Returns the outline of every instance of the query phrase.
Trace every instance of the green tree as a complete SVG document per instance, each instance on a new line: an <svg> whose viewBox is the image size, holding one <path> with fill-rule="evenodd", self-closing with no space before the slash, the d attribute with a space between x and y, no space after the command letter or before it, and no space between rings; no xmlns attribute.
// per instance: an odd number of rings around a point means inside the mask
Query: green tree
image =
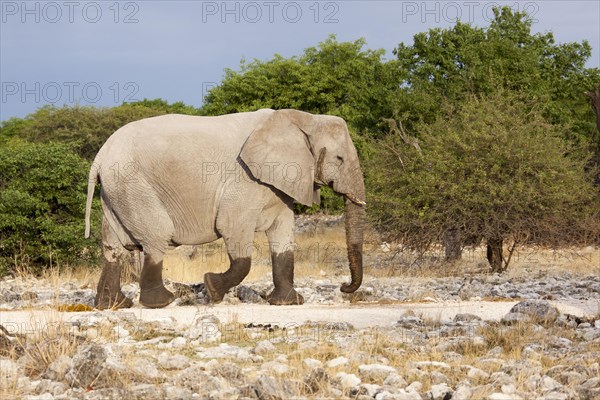
<svg viewBox="0 0 600 400"><path fill-rule="evenodd" d="M0 275L23 266L28 266L34 271L39 271L50 263L62 265L93 261L97 255L97 247L90 248L90 242L83 238L84 211L89 163L74 152L72 146L57 143L39 144L23 142L0 147ZM94 216L99 222L99 214Z"/></svg>
<svg viewBox="0 0 600 400"><path fill-rule="evenodd" d="M337 115L345 119L355 131L376 130L383 117L390 117L392 110L391 100L398 88L398 79L399 73L397 61L384 62L384 50L374 50L364 49L366 42L363 38L352 42L338 42L334 35L329 38L315 47L306 48L302 55L286 59L277 54L273 59L266 61L255 60L249 64L242 60L239 71L228 69L220 85L213 88L206 97L203 111L209 115L214 115L268 108L278 109L293 108L313 113Z"/></svg>
<svg viewBox="0 0 600 400"><path fill-rule="evenodd" d="M370 157L368 172L370 211L378 228L394 239L401 239L407 246L424 251L435 243L441 243L446 232L453 229L461 239L477 237L486 239L489 252L488 257L493 271L503 271L510 260L502 255L502 244L508 240L515 244L536 244L549 246L580 245L596 242L600 239L600 198L591 178L584 170L590 155L585 150L568 146L563 139L564 128L548 123L537 106L509 92L501 92L479 98L471 95L461 106L449 108L432 123L417 125L421 152L410 146L398 134L390 135L376 144L377 151Z"/></svg>
<svg viewBox="0 0 600 400"><path fill-rule="evenodd" d="M453 27L446 29L437 28L414 35L413 45L399 44L394 51L402 70L406 71L406 77L402 82L403 92L399 94L395 117L403 122L408 131L420 136L421 123L432 123L447 113L446 108L458 108L466 97L473 96L484 96L507 91L517 93L534 105L546 121L554 125L569 128L560 130L563 139L576 144L589 145L596 153L596 157L589 162L591 167L600 165L600 135L594 128L594 116L584 94L600 83L600 69L585 69L585 63L592 53L588 42L556 44L552 32L532 34L532 20L525 13L514 12L508 7L494 9L494 18L488 27L477 27L459 22ZM446 233L447 257L458 258L463 244L454 242L456 228L450 228Z"/></svg>
<svg viewBox="0 0 600 400"><path fill-rule="evenodd" d="M545 118L553 124L569 124L573 128L563 132L568 139L590 138L595 135L593 116L583 92L590 90L600 82L600 73L598 69L586 69L585 64L591 55L591 47L587 41L556 44L552 32L532 34L532 21L526 13L513 11L508 7L494 9L494 18L488 27L478 27L459 22L453 27L445 29L437 28L415 35L412 45L399 44L393 51L401 67L408 74L402 83L408 94L399 98L400 106L398 116L405 124L409 130L420 121L431 122L444 113L439 104L448 103L456 107L468 94L485 95L504 90L516 91L535 102Z"/></svg>
<svg viewBox="0 0 600 400"><path fill-rule="evenodd" d="M41 107L35 112L22 119L13 118L0 124L0 143L18 140L24 140L39 143L54 141L72 144L78 154L88 160L92 160L102 145L114 131L130 122L149 117L171 113L198 114L198 109L180 103L169 104L161 99L142 101L111 108L101 108L90 106L59 107L49 106Z"/></svg>

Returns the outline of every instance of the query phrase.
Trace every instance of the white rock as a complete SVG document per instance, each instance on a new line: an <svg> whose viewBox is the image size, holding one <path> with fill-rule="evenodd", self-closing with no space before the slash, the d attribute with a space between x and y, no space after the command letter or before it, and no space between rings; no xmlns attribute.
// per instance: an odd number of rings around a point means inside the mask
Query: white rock
<svg viewBox="0 0 600 400"><path fill-rule="evenodd" d="M432 385L431 388L428 393L428 397L432 400L442 400L446 398L449 394L452 395L453 391L446 383L440 383L442 384Z"/></svg>
<svg viewBox="0 0 600 400"><path fill-rule="evenodd" d="M362 379L368 379L385 380L389 375L393 373L397 373L395 368L387 365L377 364L364 364L359 366L359 373Z"/></svg>
<svg viewBox="0 0 600 400"><path fill-rule="evenodd" d="M423 384L419 381L413 381L407 388L406 386L406 391L411 392L419 392L422 390Z"/></svg>
<svg viewBox="0 0 600 400"><path fill-rule="evenodd" d="M518 395L513 393L509 394L505 393L492 393L486 398L489 400L523 400L523 398L522 397Z"/></svg>
<svg viewBox="0 0 600 400"><path fill-rule="evenodd" d="M385 384L383 385L399 388L405 387L407 384L406 380L403 377L396 373L390 373L386 378L383 383Z"/></svg>
<svg viewBox="0 0 600 400"><path fill-rule="evenodd" d="M485 380L489 378L490 374L478 368L472 367L471 367L467 373L467 377L474 380Z"/></svg>
<svg viewBox="0 0 600 400"><path fill-rule="evenodd" d="M405 391L404 389L400 389L394 393L390 393L389 391L385 391L378 393L375 397L376 400L422 400L422 397L417 392L409 391Z"/></svg>
<svg viewBox="0 0 600 400"><path fill-rule="evenodd" d="M164 387L165 394L166 400L174 400L187 399L192 398L192 392L189 388L179 387L169 385Z"/></svg>
<svg viewBox="0 0 600 400"><path fill-rule="evenodd" d="M310 369L318 368L323 366L323 363L319 360L311 358L307 358L303 360L303 365L306 367Z"/></svg>
<svg viewBox="0 0 600 400"><path fill-rule="evenodd" d="M180 370L186 368L191 364L189 358L181 354L170 355L163 352L158 357L158 365L162 368L168 370Z"/></svg>
<svg viewBox="0 0 600 400"><path fill-rule="evenodd" d="M340 383L343 389L348 389L353 388L361 384L361 379L356 376L356 375L343 372L339 372L336 376L336 377Z"/></svg>
<svg viewBox="0 0 600 400"><path fill-rule="evenodd" d="M432 368L438 369L449 370L451 369L450 365L444 362L432 361L421 361L419 362L415 362L413 365L417 368L421 369Z"/></svg>
<svg viewBox="0 0 600 400"><path fill-rule="evenodd" d="M286 355L284 354L280 354L273 360L282 363L287 363L288 361L288 359Z"/></svg>
<svg viewBox="0 0 600 400"><path fill-rule="evenodd" d="M211 359L210 361L206 362L207 363L203 366L207 369L212 370L220 366L220 365L219 361L215 359Z"/></svg>
<svg viewBox="0 0 600 400"><path fill-rule="evenodd" d="M49 379L42 379L36 387L35 391L40 394L47 393L52 394L50 395L57 396L63 394L67 390L67 386L63 382L59 382L53 381Z"/></svg>
<svg viewBox="0 0 600 400"><path fill-rule="evenodd" d="M175 338L169 342L169 346L175 348L179 348L183 347L187 345L187 341L186 338L182 337L177 337Z"/></svg>
<svg viewBox="0 0 600 400"><path fill-rule="evenodd" d="M360 385L360 387L365 389L369 397L374 398L376 395L381 389L381 387L380 386L375 384L370 384L364 383Z"/></svg>
<svg viewBox="0 0 600 400"><path fill-rule="evenodd" d="M502 393L507 394L512 394L516 393L516 385L514 384L504 384L506 385L502 385L501 388Z"/></svg>
<svg viewBox="0 0 600 400"><path fill-rule="evenodd" d="M129 338L130 334L130 332L126 329L121 326L117 326L119 325L113 327L114 336L122 340L125 339Z"/></svg>
<svg viewBox="0 0 600 400"><path fill-rule="evenodd" d="M254 353L257 354L262 355L276 351L275 350L275 346L268 340L264 340L257 343L254 349Z"/></svg>
<svg viewBox="0 0 600 400"><path fill-rule="evenodd" d="M48 379L55 381L62 381L67 373L71 367L71 358L63 354L58 357L50 364L48 366L43 376Z"/></svg>
<svg viewBox="0 0 600 400"><path fill-rule="evenodd" d="M451 380L444 374L438 371L432 371L431 373L430 371L430 376L431 384L433 385L445 383L446 384L450 384Z"/></svg>
<svg viewBox="0 0 600 400"><path fill-rule="evenodd" d="M52 394L48 393L43 393L45 394L36 395L32 395L26 396L21 399L25 400L50 400L54 399L54 396Z"/></svg>
<svg viewBox="0 0 600 400"><path fill-rule="evenodd" d="M275 361L271 361L263 364L261 368L262 369L266 371L274 372L276 374L281 375L286 373L290 371L288 365Z"/></svg>
<svg viewBox="0 0 600 400"><path fill-rule="evenodd" d="M473 393L472 389L468 386L463 384L457 387L452 396L452 400L468 400L472 399Z"/></svg>
<svg viewBox="0 0 600 400"><path fill-rule="evenodd" d="M341 356L327 362L326 365L329 368L334 368L347 365L349 363L349 359L345 357Z"/></svg>
<svg viewBox="0 0 600 400"><path fill-rule="evenodd" d="M547 391L552 391L561 388L562 386L559 382L552 378L548 376L544 376L542 379L540 386L541 386L542 390Z"/></svg>
<svg viewBox="0 0 600 400"><path fill-rule="evenodd" d="M214 343L220 341L222 337L222 334L219 328L219 325L212 322L200 323L202 324L194 325L190 326L186 334L187 337L192 340L197 340L201 343Z"/></svg>
<svg viewBox="0 0 600 400"><path fill-rule="evenodd" d="M146 378L153 379L157 379L162 377L162 375L154 364L147 359L141 357L132 360L128 363L132 371L141 377Z"/></svg>

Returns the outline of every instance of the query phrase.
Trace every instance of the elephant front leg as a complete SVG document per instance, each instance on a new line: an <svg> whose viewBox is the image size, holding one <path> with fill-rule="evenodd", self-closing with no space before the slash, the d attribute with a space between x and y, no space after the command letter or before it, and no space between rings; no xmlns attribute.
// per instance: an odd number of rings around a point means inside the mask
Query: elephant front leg
<svg viewBox="0 0 600 400"><path fill-rule="evenodd" d="M230 267L225 273L206 273L204 277L204 282L210 297L211 302L216 303L220 302L231 288L240 284L250 271L251 265L251 257L243 257L235 258L230 254Z"/></svg>
<svg viewBox="0 0 600 400"><path fill-rule="evenodd" d="M294 281L294 255L293 250L287 250L282 253L272 252L272 264L274 289L267 297L267 301L273 305L299 305L304 303L304 299L294 288L293 279Z"/></svg>
<svg viewBox="0 0 600 400"><path fill-rule="evenodd" d="M151 308L161 308L171 303L175 299L175 295L165 288L162 277L163 260L161 255L159 261L156 261L152 255L146 253L144 260L144 265L140 277L140 303L145 306Z"/></svg>
<svg viewBox="0 0 600 400"><path fill-rule="evenodd" d="M292 208L293 204L290 203L287 208L283 210L271 227L266 232L269 242L271 254L274 289L267 297L268 302L273 305L298 305L304 303L304 299L294 288L294 237L293 233L294 223L294 218Z"/></svg>

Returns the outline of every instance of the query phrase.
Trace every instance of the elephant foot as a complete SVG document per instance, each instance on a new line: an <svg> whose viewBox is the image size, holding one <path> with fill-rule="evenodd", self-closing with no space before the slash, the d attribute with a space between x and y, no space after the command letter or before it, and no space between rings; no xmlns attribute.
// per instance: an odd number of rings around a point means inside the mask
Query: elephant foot
<svg viewBox="0 0 600 400"><path fill-rule="evenodd" d="M147 290L141 289L140 298L140 304L146 307L151 308L161 308L166 306L174 301L175 297L173 293L172 293L163 286L161 286L155 289Z"/></svg>
<svg viewBox="0 0 600 400"><path fill-rule="evenodd" d="M212 303L218 303L222 301L229 288L225 286L223 278L221 274L213 273L206 273L204 276L204 283Z"/></svg>
<svg viewBox="0 0 600 400"><path fill-rule="evenodd" d="M101 295L99 291L96 296L94 302L94 307L100 310L111 309L131 308L133 304L133 301L127 297L120 291L115 296L111 296L107 294Z"/></svg>
<svg viewBox="0 0 600 400"><path fill-rule="evenodd" d="M304 303L304 299L303 296L296 292L293 288L284 290L276 288L267 296L267 301L272 305L300 305Z"/></svg>

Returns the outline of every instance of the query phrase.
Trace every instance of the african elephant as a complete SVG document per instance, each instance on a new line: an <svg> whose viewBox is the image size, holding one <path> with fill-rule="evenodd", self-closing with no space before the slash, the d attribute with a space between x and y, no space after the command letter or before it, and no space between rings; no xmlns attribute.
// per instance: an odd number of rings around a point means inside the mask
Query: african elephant
<svg viewBox="0 0 600 400"><path fill-rule="evenodd" d="M293 288L294 255L293 250L293 201L309 206L319 201L319 186L328 185L345 197L345 224L351 282L341 285L342 292L355 292L362 283L362 253L365 212L365 188L357 154L343 119L332 116L311 114L295 110L263 110L212 117L173 115L153 117L130 123L116 131L100 149L90 170L87 197L85 237L89 237L91 205L96 183L100 182L103 214L102 230L104 266L98 285L95 305L99 308L129 307L133 302L122 293L120 285L121 255L125 250L144 249L144 262L140 277L140 303L148 308L164 307L173 301L174 295L165 288L162 277L163 256L168 247L207 243L223 237L231 265L225 273L205 273L204 282L212 302L220 302L229 289L241 283L250 271L254 232L266 232L271 253L274 288L267 298L270 304L302 304L304 300Z"/></svg>

